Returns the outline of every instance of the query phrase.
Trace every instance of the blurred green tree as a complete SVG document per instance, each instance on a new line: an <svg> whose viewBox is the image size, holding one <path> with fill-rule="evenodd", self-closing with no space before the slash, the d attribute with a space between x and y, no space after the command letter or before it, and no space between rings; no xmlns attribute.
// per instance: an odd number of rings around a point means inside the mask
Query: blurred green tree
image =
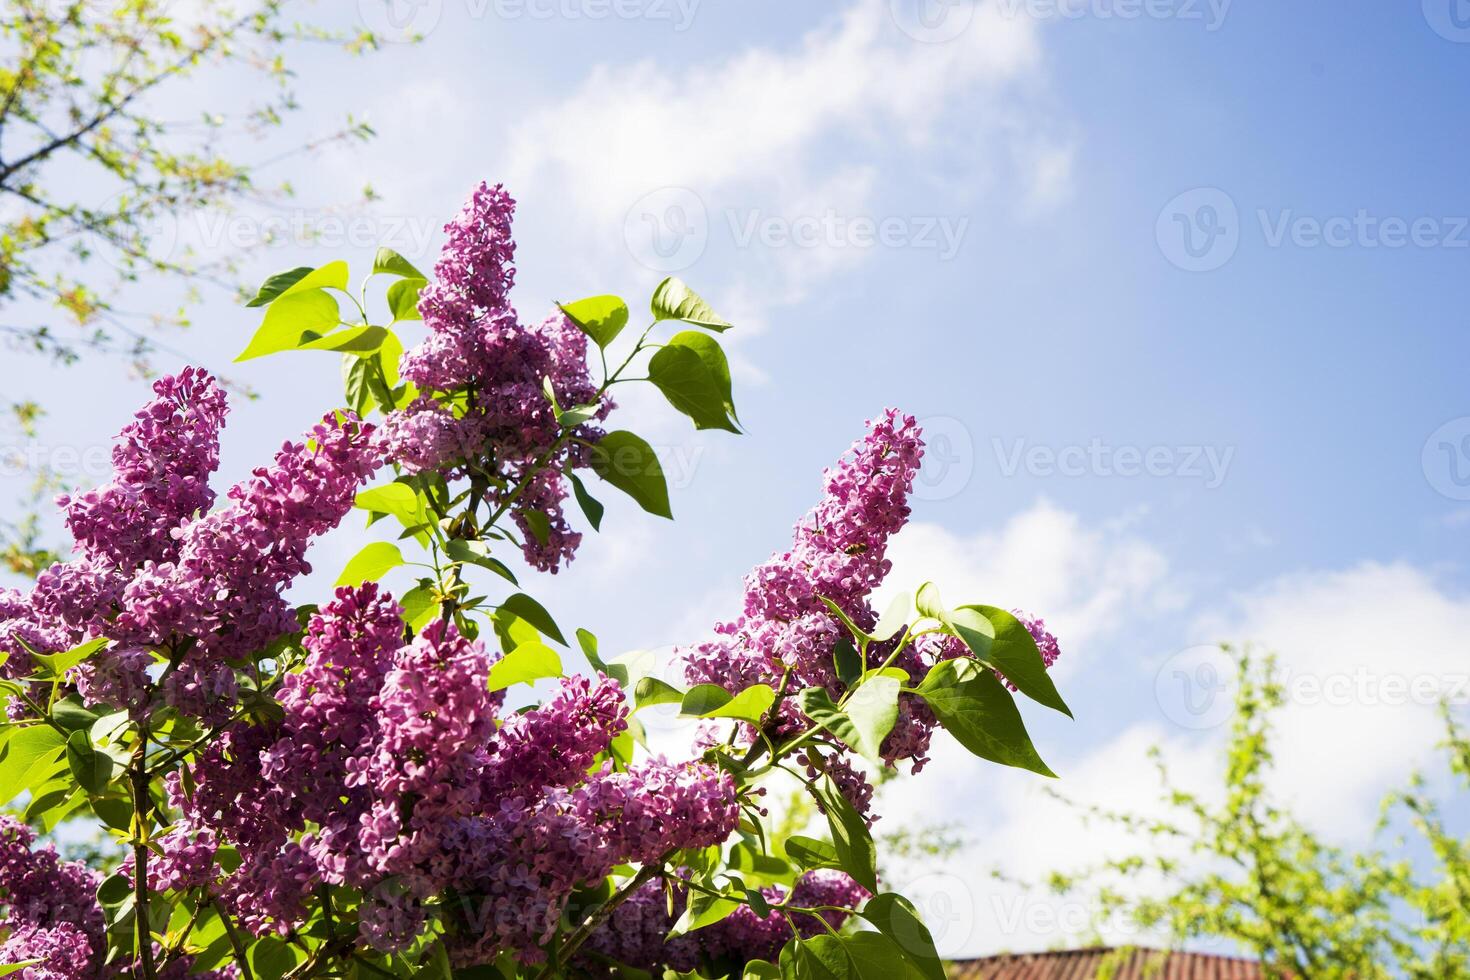
<svg viewBox="0 0 1470 980"><path fill-rule="evenodd" d="M262 172L327 143L371 138L367 123L349 116L339 130L272 147L270 159L250 163L236 158L241 137L263 137L299 106L287 57L294 44L331 44L355 53L375 49L379 40L368 30L333 31L288 19L285 0L6 0L0 13L0 333L12 347L68 363L101 352L124 357L138 373L149 375L148 353L163 348L158 328L189 325L189 309L205 283L236 291L237 254L198 255L185 248L159 248L157 231L204 210L229 207L247 198L286 197L293 192L288 179L265 186ZM0 558L10 571L34 575L49 559L33 509L22 504L0 527ZM212 106L190 120L175 108L203 75L241 77L237 104ZM122 308L120 293L144 274L149 274L150 303L157 303L157 284L171 280L181 286L178 305L170 315L140 314ZM11 405L4 426L24 438L45 407L26 401ZM50 487L56 475L35 471L36 486Z"/></svg>
<svg viewBox="0 0 1470 980"><path fill-rule="evenodd" d="M1107 860L1077 872L1054 872L1046 883L1056 895L1087 895L1101 922L1127 922L1141 930L1167 933L1178 945L1205 940L1227 941L1258 957L1270 977L1441 978L1470 977L1470 854L1444 813L1470 813L1470 743L1447 705L1442 709L1454 798L1439 799L1418 771L1409 778L1407 788L1385 799L1378 832L1391 846L1355 851L1326 842L1273 797L1268 784L1274 766L1272 716L1285 702L1273 659L1226 648L1238 666L1239 686L1227 752L1223 793L1217 802L1180 788L1155 750L1168 815L1162 819L1080 805L1054 792L1053 796L1083 811L1086 820L1124 829L1149 843L1141 852ZM1409 831L1417 835L1433 858L1417 865L1404 855ZM1140 896L1139 881L1162 881L1157 893Z"/></svg>

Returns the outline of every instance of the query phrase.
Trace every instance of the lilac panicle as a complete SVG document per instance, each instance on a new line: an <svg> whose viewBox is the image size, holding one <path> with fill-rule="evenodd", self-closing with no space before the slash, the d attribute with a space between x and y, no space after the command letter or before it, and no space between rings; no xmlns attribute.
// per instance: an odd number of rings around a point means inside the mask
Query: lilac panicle
<svg viewBox="0 0 1470 980"><path fill-rule="evenodd" d="M157 397L142 408L118 436L111 455L116 475L110 483L74 497L57 498L82 557L103 560L115 568L132 569L148 561L168 561L177 551L174 529L211 507L215 497L207 481L219 464L219 435L228 410L225 394L211 374L190 366L177 375L163 377L152 385Z"/></svg>
<svg viewBox="0 0 1470 980"><path fill-rule="evenodd" d="M548 382L563 407L599 402L593 421L577 427L574 435L588 443L602 437L595 424L613 408L610 398L600 397L587 368L587 337L558 311L537 326L522 326L508 298L514 278L511 226L515 203L502 188L481 184L456 218L446 226L447 241L435 266L435 281L422 290L419 307L429 336L401 358L401 375L418 386L422 397L386 417L379 440L386 454L410 473L428 470L463 471L469 460L492 461L502 485L487 491L491 507L498 507L516 487L528 480L508 513L519 528L525 560L539 570L554 572L572 558L582 536L569 527L562 509L568 492L563 473L584 463L584 451L558 439L560 428L543 389ZM462 404L452 409L447 397L463 395Z"/></svg>

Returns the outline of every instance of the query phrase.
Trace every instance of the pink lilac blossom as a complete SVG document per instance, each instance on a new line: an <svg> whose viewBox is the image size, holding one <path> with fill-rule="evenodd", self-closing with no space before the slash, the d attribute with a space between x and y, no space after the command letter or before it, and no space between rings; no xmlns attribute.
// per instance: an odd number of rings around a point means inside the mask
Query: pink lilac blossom
<svg viewBox="0 0 1470 980"><path fill-rule="evenodd" d="M351 507L357 490L380 464L369 426L337 412L324 418L302 443L286 443L273 463L229 491L227 507L199 517L214 500L207 481L218 462L218 433L226 411L224 395L209 375L191 368L154 384L157 396L118 437L115 479L96 491L60 500L82 556L43 571L31 593L0 592L0 650L11 655L0 672L14 679L30 674L30 650L58 653L94 636L115 642L74 669L70 678L87 705L144 711L154 650L178 659L161 685L164 703L211 722L225 717L236 699L233 663L297 627L294 612L282 593L295 578L311 571L305 555L312 540L336 526Z"/></svg>
<svg viewBox="0 0 1470 980"><path fill-rule="evenodd" d="M465 921L450 950L456 964L467 965L488 961L499 950L512 949L527 963L540 962L542 945L551 937L576 886L601 880L617 863L658 861L679 848L711 846L724 840L735 830L740 815L732 779L724 773L702 763L673 764L655 759L619 773L605 766L575 790L551 789L535 803L522 797L502 798L494 811L460 825L458 835L444 843L462 862L454 883L474 921Z"/></svg>
<svg viewBox="0 0 1470 980"><path fill-rule="evenodd" d="M43 961L20 974L42 980L79 980L88 975L103 949L104 920L94 896L101 877L79 862L63 862L52 845L36 849L34 831L10 815L0 814L0 904L5 909L0 924L10 934L0 949L0 962L11 963L34 959Z"/></svg>
<svg viewBox="0 0 1470 980"><path fill-rule="evenodd" d="M1044 618L1030 616L1020 610L1013 610L1013 613L1033 637L1045 666L1049 669L1060 656L1060 650L1057 638L1046 629Z"/></svg>
<svg viewBox="0 0 1470 980"><path fill-rule="evenodd" d="M607 677L567 677L546 703L497 725L503 693L487 691L491 654L440 621L405 643L398 607L373 584L343 589L310 623L302 640L308 660L282 687L283 720L271 729L235 725L192 766L189 793L181 777L170 781L170 802L185 815L184 827L208 826L241 851L242 866L222 880L221 895L246 928L257 934L290 932L305 912L301 899L321 883L353 885L374 898L359 921L364 938L385 951L404 948L425 923L425 903L451 889L473 908L455 932L453 955L460 964L483 962L505 948L535 956L576 887L598 880L620 862L656 860L679 848L715 844L732 834L740 816L731 777L702 763L672 764L657 759L619 772L608 766L588 772L627 724L621 689ZM159 880L190 880L206 868L207 843L182 831L166 838Z"/></svg>
<svg viewBox="0 0 1470 980"><path fill-rule="evenodd" d="M755 959L775 961L781 949L793 935L792 928L781 914L773 911L763 918L748 906L741 906L727 918L701 931L705 951L712 957L728 957L740 963ZM797 880L790 893L790 904L795 907L810 908L828 905L851 909L859 907L870 895L867 891L842 872L821 870L806 873ZM797 935L806 938L827 931L815 915L808 914L794 915ZM840 928L849 916L845 912L826 910L820 916L833 929ZM762 891L767 901L773 904L787 900L781 889L769 888Z"/></svg>
<svg viewBox="0 0 1470 980"><path fill-rule="evenodd" d="M589 404L600 397L587 368L587 337L559 311L536 326L522 326L509 301L515 246L510 232L515 203L502 188L480 184L457 217L446 225L447 241L434 268L435 280L421 292L419 308L429 336L401 358L400 373L424 393L411 404L387 416L379 441L385 452L407 471L464 471L469 460L491 468L497 478L486 492L491 508L501 506L520 487L509 513L520 531L524 557L536 569L554 572L572 558L582 537L569 526L562 508L567 495L563 473L585 463L585 451L557 438L562 432L542 387L548 382L562 406ZM592 420L572 433L583 442L596 442L602 434L594 423L605 418L614 405L604 395Z"/></svg>
<svg viewBox="0 0 1470 980"><path fill-rule="evenodd" d="M663 882L655 880L647 883L637 890L594 931L584 948L589 952L623 965L650 972L669 967L681 973L692 973L698 965L702 938L697 932L667 940L667 935L687 906L687 888L675 886L672 895L672 907ZM579 965L590 974L612 977L620 974L600 959L584 955Z"/></svg>
<svg viewBox="0 0 1470 980"><path fill-rule="evenodd" d="M278 636L296 630L294 611L281 594L289 583L312 569L304 554L312 540L334 528L351 508L357 491L381 463L371 446L372 426L331 412L309 432L307 442L284 444L271 467L263 467L227 493L231 505L178 529L178 556L173 562L146 563L125 590L116 628L136 642L159 646L178 634L199 639L198 654L216 663L251 652Z"/></svg>
<svg viewBox="0 0 1470 980"><path fill-rule="evenodd" d="M795 527L792 547L754 569L745 579L744 612L737 620L717 625L718 639L680 652L689 684L717 683L733 693L758 682L775 687L789 670L789 688L822 687L835 697L843 691L833 663L833 649L847 631L822 600L833 600L861 627L871 627L876 618L867 598L888 574L887 541L909 518L907 499L920 464L923 446L916 420L891 409L868 423L868 431L824 476L825 496ZM901 724L885 744L885 758L891 763L910 758L921 766L933 718L914 704L902 707ZM864 776L843 760L835 759L828 765L840 789L861 812L866 812L872 791ZM786 699L770 724L778 738L804 727L805 721L793 699ZM893 645L875 644L868 654L873 665L881 663ZM918 651L908 651L901 667L912 670L923 667Z"/></svg>
<svg viewBox="0 0 1470 980"><path fill-rule="evenodd" d="M113 567L131 570L147 561L168 561L178 550L173 531L187 521L209 510L215 497L207 482L219 464L219 433L228 410L225 394L211 375L197 368L187 367L179 375L162 377L152 385L157 397L137 413L134 421L120 432L111 454L116 476L109 483L75 497L62 496L58 500L82 557L103 560Z"/></svg>
<svg viewBox="0 0 1470 980"><path fill-rule="evenodd" d="M577 674L564 679L553 696L532 711L510 717L501 728L485 768L483 792L485 799L535 792L547 787L568 787L582 781L598 753L606 750L613 738L625 731L627 711L622 690L616 682L599 673L595 680ZM546 750L551 745L557 746L553 753Z"/></svg>

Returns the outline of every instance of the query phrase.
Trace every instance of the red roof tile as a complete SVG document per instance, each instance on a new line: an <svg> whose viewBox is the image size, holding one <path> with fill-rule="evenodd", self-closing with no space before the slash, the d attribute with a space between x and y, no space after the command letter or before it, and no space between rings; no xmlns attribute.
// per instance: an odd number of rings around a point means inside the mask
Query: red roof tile
<svg viewBox="0 0 1470 980"><path fill-rule="evenodd" d="M1264 975L1257 962L1241 958L1137 948L1124 950L1090 948L1064 951L1026 954L1010 954L951 963L948 972L951 980L1092 980L1100 976L1113 980L1261 980Z"/></svg>

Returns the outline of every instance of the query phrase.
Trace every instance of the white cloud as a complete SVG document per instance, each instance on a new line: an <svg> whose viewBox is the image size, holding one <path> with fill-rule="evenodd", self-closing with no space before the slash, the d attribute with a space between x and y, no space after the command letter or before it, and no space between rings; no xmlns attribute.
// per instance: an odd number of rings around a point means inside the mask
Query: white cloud
<svg viewBox="0 0 1470 980"><path fill-rule="evenodd" d="M878 608L899 591L912 591L925 580L934 581L949 602L983 602L1019 608L1044 617L1050 629L1062 639L1064 655L1057 668L1068 672L1090 642L1125 623L1129 615L1175 608L1183 601L1168 577L1168 563L1162 553L1131 530L1128 522L1111 522L1098 527L1086 527L1078 516L1044 501L1015 516L999 529L961 536L933 523L915 523L904 529L889 548L894 568L876 603Z"/></svg>
<svg viewBox="0 0 1470 980"><path fill-rule="evenodd" d="M1432 576L1410 565L1365 563L1346 570L1288 575L1232 598L1225 609L1201 617L1196 627L1197 637L1248 641L1278 656L1288 701L1277 722L1278 787L1302 817L1321 830L1347 838L1362 838L1371 828L1380 796L1405 782L1411 768L1436 766L1435 746L1443 734L1434 706L1442 696L1470 704L1470 597L1453 594Z"/></svg>
<svg viewBox="0 0 1470 980"><path fill-rule="evenodd" d="M1156 773L1146 754L1152 745L1166 744L1165 759L1172 771L1189 776L1193 788L1207 793L1219 764L1208 747L1167 741L1167 732L1154 725L1133 725L1082 758L1068 762L1060 784L977 760L948 739L937 739L933 762L917 777L922 783L883 796L885 819L896 825L967 815L963 827L971 843L943 866L919 863L895 871L889 884L911 897L932 927L942 956L957 957L1048 948L1098 932L1114 942L1147 940L1130 920L1102 915L1080 896L1055 896L1043 886L1051 871L1075 872L1093 868L1106 858L1140 853L1140 843L1117 828L1100 822L1082 823L1080 807L1093 806L1157 817L1166 817ZM1141 890L1153 883L1139 876L1128 883L1129 890ZM1057 788L1079 807L1069 806L1047 794ZM994 881L988 875L996 869L1015 881Z"/></svg>
<svg viewBox="0 0 1470 980"><path fill-rule="evenodd" d="M1075 664L1120 622L1176 623L1181 643L1249 642L1278 654L1289 701L1277 718L1275 791L1307 825L1352 847L1369 844L1382 795L1404 784L1412 768L1439 769L1435 747L1442 735L1434 704L1446 693L1470 702L1465 636L1470 636L1470 597L1453 593L1429 573L1405 564L1365 563L1346 569L1283 576L1233 596L1197 598L1188 609L1174 590L1167 558L1127 522L1089 527L1076 516L1042 502L995 530L961 537L932 524L914 524L895 540L890 592L933 578L948 598L1009 602L1046 614ZM892 825L959 820L973 844L943 868L907 868L891 883L911 894L935 923L946 955L1041 948L1085 938L1099 925L1085 904L988 880L992 868L1033 883L1049 872L1085 869L1106 855L1146 852L1156 846L1097 823L1085 826L1077 813L1043 794L1046 784L1029 774L978 762L943 735L936 738L931 766L884 797L882 810ZM1149 816L1163 815L1148 747L1159 746L1174 778L1212 798L1220 793L1228 710L1208 715L1215 727L1200 730L1172 725L1167 705L1153 703L1155 661L1104 665L1113 677L1088 715L1112 709L1118 728L1097 749L1074 759L1043 746L1063 780L1052 785L1076 801ZM1117 941L1140 938L1130 922L1102 922L1103 935ZM1211 665L1225 678L1231 667L1223 655ZM1152 882L1138 877L1128 887L1147 890ZM1228 706L1233 686L1216 694Z"/></svg>
<svg viewBox="0 0 1470 980"><path fill-rule="evenodd" d="M861 261L875 249L854 245L853 220L933 216L974 204L942 186L940 203L914 204L912 195L945 183L937 163L948 146L964 161L966 190L1005 178L1021 188L1013 195L1023 209L1061 200L1069 182L1071 150L1051 137L1026 82L1041 74L1037 26L1027 18L1004 17L988 5L978 5L973 24L948 44L924 44L905 34L894 21L888 0L859 0L788 48L756 47L717 62L675 68L649 59L629 65L598 65L574 93L531 111L509 137L504 177L530 207L562 209L577 216L578 225L606 232L585 258L599 266L631 264L623 224L650 194L659 195L645 217L656 227L663 220L695 227L712 242L735 243L759 216L788 222L836 217L847 225L810 246L751 248L742 255L743 280L729 285L766 307L799 301L814 284ZM909 196L908 204L886 201L895 191ZM882 166L887 154L898 154L895 166ZM762 310L749 311L758 324Z"/></svg>

